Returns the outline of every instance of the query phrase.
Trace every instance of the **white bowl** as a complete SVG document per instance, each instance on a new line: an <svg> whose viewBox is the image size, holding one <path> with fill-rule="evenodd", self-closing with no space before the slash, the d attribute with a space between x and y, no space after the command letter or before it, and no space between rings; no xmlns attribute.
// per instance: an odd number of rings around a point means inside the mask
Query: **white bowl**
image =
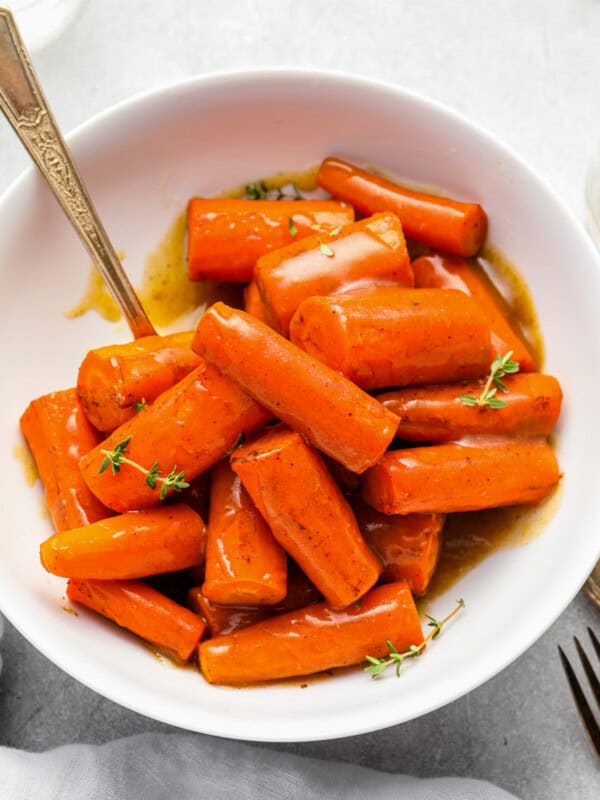
<svg viewBox="0 0 600 800"><path fill-rule="evenodd" d="M92 314L71 322L62 314L80 295L88 273L88 258L37 173L27 171L0 200L0 339L3 389L0 399L0 439L3 468L0 472L0 608L38 649L74 677L105 696L142 714L188 729L234 738L270 741L315 740L356 734L402 722L430 711L470 691L510 663L538 638L569 603L600 554L600 496L596 466L600 449L596 370L600 362L600 270L597 256L581 227L528 167L490 135L445 108L403 90L357 78L308 71L270 70L201 78L139 97L93 119L69 139L114 244L126 253L126 267L134 274L191 195L212 193L279 170L308 167L329 154L376 164L411 181L440 186L453 195L482 202L491 220L490 239L521 268L535 299L547 348L547 370L559 376L566 391L558 441L558 454L564 474L560 507L542 535L525 547L497 551L433 604L434 613L445 613L461 595L468 605L462 617L398 680L391 676L374 682L359 670L299 688L301 681L244 690L208 686L195 670L179 670L156 660L131 636L83 610L77 617L64 612L64 581L45 575L38 561L38 545L51 531L49 522L40 517L40 489L27 487L13 455L19 416L31 398L72 384L86 348L128 338L124 327L116 328Z"/></svg>

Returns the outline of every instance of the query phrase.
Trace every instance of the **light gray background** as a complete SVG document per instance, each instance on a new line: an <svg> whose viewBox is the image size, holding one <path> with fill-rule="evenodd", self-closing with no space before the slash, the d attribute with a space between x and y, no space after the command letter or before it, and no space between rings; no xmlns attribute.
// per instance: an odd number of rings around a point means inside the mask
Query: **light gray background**
<svg viewBox="0 0 600 800"><path fill-rule="evenodd" d="M196 74L223 69L286 64L345 70L394 82L448 104L493 131L534 166L580 218L583 214L584 168L600 135L600 0L368 0L151 0L87 0L71 29L33 59L59 123L65 132L113 103L141 91ZM425 776L451 774L486 778L528 799L598 798L600 783L597 765L588 748L557 659L556 644L562 642L572 653L571 633L584 634L586 624L600 628L597 610L580 594L552 628L521 659L489 683L442 710L390 730L333 742L281 746L287 750ZM8 624L0 647L5 665L0 680L0 744L40 751L67 742L102 742L134 732L171 729L122 709L76 683L39 654ZM27 165L27 160L7 124L0 120L0 192Z"/></svg>

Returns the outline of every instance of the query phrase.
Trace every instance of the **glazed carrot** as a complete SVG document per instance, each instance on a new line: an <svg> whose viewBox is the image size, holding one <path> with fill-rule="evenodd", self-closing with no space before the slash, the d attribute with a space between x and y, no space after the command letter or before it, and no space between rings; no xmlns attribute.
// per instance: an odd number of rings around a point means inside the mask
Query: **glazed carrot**
<svg viewBox="0 0 600 800"><path fill-rule="evenodd" d="M362 214L372 214L383 211L393 211L401 220L406 236L432 247L466 257L474 255L484 241L487 230L487 216L479 204L458 201L428 193L413 191L337 158L327 158L322 162L317 178L318 184L336 197L349 203Z"/></svg>
<svg viewBox="0 0 600 800"><path fill-rule="evenodd" d="M393 451L386 454L379 464L367 472L363 481L362 495L367 503L385 514L438 513L476 510L500 506L535 503L543 498L559 480L559 470L553 450L544 439L527 439L483 438L454 443Z"/></svg>
<svg viewBox="0 0 600 800"><path fill-rule="evenodd" d="M132 512L98 521L88 526L56 533L41 544L40 555L42 564L49 573L70 578L108 580L137 578L183 569L203 563L206 531L202 518L183 503L171 506Z"/></svg>
<svg viewBox="0 0 600 800"><path fill-rule="evenodd" d="M43 396L31 402L21 417L20 426L37 466L37 470L45 491L45 500L55 529L61 531L85 525L110 516L113 512L107 508L92 494L82 477L78 466L80 458L99 443L102 437L88 422L78 399L76 390L72 388Z"/></svg>
<svg viewBox="0 0 600 800"><path fill-rule="evenodd" d="M248 281L252 279L255 262L264 254L307 236L314 235L316 227L325 235L331 230L354 221L354 209L350 206L330 200L314 200L287 202L271 200L221 199L192 198L188 206L188 273L191 280Z"/></svg>
<svg viewBox="0 0 600 800"><path fill-rule="evenodd" d="M354 515L318 453L306 443L299 434L281 426L238 448L231 456L232 465L277 540L329 602L336 607L346 606L358 599L376 582L382 568L360 535Z"/></svg>
<svg viewBox="0 0 600 800"><path fill-rule="evenodd" d="M79 369L77 388L81 403L90 422L100 431L112 431L137 413L136 406L149 404L161 393L175 384L200 364L200 359L190 349L192 333L180 333L167 336L147 336L128 343L103 347L89 351Z"/></svg>
<svg viewBox="0 0 600 800"><path fill-rule="evenodd" d="M491 359L489 329L482 313L473 301L461 293L452 291L379 287L374 289L327 297L313 297L303 302L292 320L290 331L291 340L305 351L367 390L387 387L447 381L488 374Z"/></svg>
<svg viewBox="0 0 600 800"><path fill-rule="evenodd" d="M141 581L118 581L70 580L67 589L67 595L71 601L84 605L132 632L149 642L185 661L189 659L202 636L206 626L202 619L187 608L179 605Z"/></svg>
<svg viewBox="0 0 600 800"><path fill-rule="evenodd" d="M255 281L251 281L244 289L244 308L246 312L255 317L266 324L270 322L268 313L263 302L257 285Z"/></svg>
<svg viewBox="0 0 600 800"><path fill-rule="evenodd" d="M111 451L118 443L128 440L126 456L148 470L157 460L164 477L174 468L183 471L188 482L218 461L236 443L241 433L248 434L268 420L269 415L231 380L220 372L218 368L202 360L201 365L177 384L161 394L152 405L122 425L103 442L84 457L80 463L82 473L92 492L110 507L120 512L148 507L159 503L159 491L146 485L144 475L129 465L123 464L115 476L110 469L98 472L105 458L103 451Z"/></svg>
<svg viewBox="0 0 600 800"><path fill-rule="evenodd" d="M284 551L274 538L271 532L242 485L240 479L232 470L228 460L223 460L213 467L211 478L210 503L206 558L206 573L202 591L210 601L221 604L244 605L272 605L282 600L286 594L287 557Z"/></svg>
<svg viewBox="0 0 600 800"><path fill-rule="evenodd" d="M537 373L526 373L506 376L503 380L507 388L506 392L498 391L498 397L506 404L503 408L476 407L464 405L458 398L464 395L480 396L485 383L485 379L463 383L404 388L378 395L378 399L399 418L397 437L411 441L442 442L456 440L468 435L481 434L538 437L548 436L553 430L560 412L562 397L561 385L553 376Z"/></svg>
<svg viewBox="0 0 600 800"><path fill-rule="evenodd" d="M229 633L275 615L302 608L321 601L322 597L315 587L297 567L291 562L289 566L287 594L281 602L271 606L244 606L220 605L213 603L205 597L200 586L191 588L188 592L187 599L188 605L206 621L209 635L212 637Z"/></svg>
<svg viewBox="0 0 600 800"><path fill-rule="evenodd" d="M440 548L440 536L445 516L438 514L385 515L375 510L356 498L352 504L362 535L367 543L380 559L383 565L383 571L380 577L380 582L391 582L406 580L414 595L423 595L426 591L436 566Z"/></svg>
<svg viewBox="0 0 600 800"><path fill-rule="evenodd" d="M364 662L366 654L382 658L388 651L386 640L390 640L400 653L411 645L419 645L423 640L418 614L410 590L404 581L374 588L361 601L343 610L335 610L326 602L263 621L226 636L220 636L202 643L199 648L200 667L205 679L212 684L240 685L314 673L329 669Z"/></svg>
<svg viewBox="0 0 600 800"><path fill-rule="evenodd" d="M433 254L416 259L413 263L416 287L423 288L455 289L471 296L484 313L491 331L491 339L493 356L500 355L512 350L512 359L519 362L521 372L536 371L536 362L523 339L511 324L507 316L508 308L502 297L481 269L461 258Z"/></svg>
<svg viewBox="0 0 600 800"><path fill-rule="evenodd" d="M256 264L255 279L267 311L283 334L287 335L290 320L300 303L311 295L328 295L346 286L364 283L393 283L405 286L414 286L414 280L401 225L394 213L379 214L351 225L331 236L315 235L264 256Z"/></svg>
<svg viewBox="0 0 600 800"><path fill-rule="evenodd" d="M194 350L213 362L267 409L301 433L311 443L355 472L360 473L379 460L394 436L397 419L379 403L346 379L308 355L265 325L244 312L233 309L221 303L216 303L204 315L199 322L193 343Z"/></svg>

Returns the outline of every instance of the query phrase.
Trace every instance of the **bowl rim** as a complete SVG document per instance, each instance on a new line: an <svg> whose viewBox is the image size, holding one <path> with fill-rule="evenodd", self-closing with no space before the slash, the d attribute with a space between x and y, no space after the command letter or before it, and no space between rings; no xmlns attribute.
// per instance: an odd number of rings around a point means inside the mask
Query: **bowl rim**
<svg viewBox="0 0 600 800"><path fill-rule="evenodd" d="M187 93L191 87L216 86L229 83L243 84L276 79L319 79L352 89L384 91L397 98L404 98L426 109L448 117L491 145L499 152L511 159L556 206L570 222L590 260L600 273L600 256L582 223L571 209L543 178L515 151L486 129L443 103L395 83L348 72L311 68L281 66L224 70L202 73L166 83L134 94L104 109L78 125L64 137L71 147L90 131L108 120L164 98ZM578 582L573 581L572 591L551 602L551 597L544 605L545 612L538 613L536 626L523 635L512 650L484 668L466 690L458 687L398 721L397 714L389 713L383 720L362 722L355 717L351 729L337 724L322 725L323 730L301 735L269 735L268 729L244 730L245 741L270 742L320 741L362 734L400 724L432 712L471 692L498 674L515 661L544 634L575 597L595 563L579 563ZM162 707L155 712L143 707L134 699L112 690L112 684L99 686L87 676L81 664L70 664L69 658L50 650L18 615L12 612L0 582L0 610L22 635L41 653L74 679L110 700L143 716L174 726L224 738L240 738L231 731L231 725L216 728L199 717L199 725L192 728L169 715ZM15 178L0 196L0 209L38 171L32 164ZM600 539L595 558L600 558Z"/></svg>

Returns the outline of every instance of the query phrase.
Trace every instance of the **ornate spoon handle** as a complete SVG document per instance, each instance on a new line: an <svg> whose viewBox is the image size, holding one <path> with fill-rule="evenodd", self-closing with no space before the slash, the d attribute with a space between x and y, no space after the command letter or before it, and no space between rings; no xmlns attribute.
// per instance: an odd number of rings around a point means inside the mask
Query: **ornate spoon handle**
<svg viewBox="0 0 600 800"><path fill-rule="evenodd" d="M104 279L110 292L122 310L135 338L154 334L155 330L145 313L105 231L43 95L29 57L10 12L0 8L0 106L74 227Z"/></svg>

